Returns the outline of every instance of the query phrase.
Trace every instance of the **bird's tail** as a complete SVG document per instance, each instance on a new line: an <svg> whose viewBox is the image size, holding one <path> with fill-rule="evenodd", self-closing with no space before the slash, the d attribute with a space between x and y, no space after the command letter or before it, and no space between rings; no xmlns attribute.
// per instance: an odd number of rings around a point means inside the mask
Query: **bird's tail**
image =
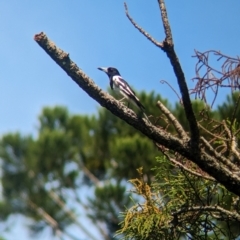
<svg viewBox="0 0 240 240"><path fill-rule="evenodd" d="M137 99L136 103L139 108L146 119L149 123L151 123L148 117L145 112L145 108L142 104L137 98L136 101Z"/></svg>
<svg viewBox="0 0 240 240"><path fill-rule="evenodd" d="M140 101L136 96L133 96L132 98L134 104L135 102L135 104L143 113L145 110L145 108Z"/></svg>
<svg viewBox="0 0 240 240"><path fill-rule="evenodd" d="M144 111L143 114L144 116L148 122L148 123L152 124L151 123L148 117Z"/></svg>

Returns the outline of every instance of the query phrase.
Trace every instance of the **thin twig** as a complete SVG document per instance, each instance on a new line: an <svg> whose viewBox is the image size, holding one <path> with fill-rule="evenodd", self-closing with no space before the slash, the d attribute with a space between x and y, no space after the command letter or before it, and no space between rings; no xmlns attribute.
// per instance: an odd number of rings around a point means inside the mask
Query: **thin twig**
<svg viewBox="0 0 240 240"><path fill-rule="evenodd" d="M225 209L221 207L216 205L217 206L194 206L190 207L182 208L181 209L177 211L172 214L173 216L175 215L179 215L179 214L188 212L193 211L204 211L217 212L223 214L226 218L231 220L235 220L239 222L240 222L240 215L236 212L232 212Z"/></svg>
<svg viewBox="0 0 240 240"><path fill-rule="evenodd" d="M157 103L157 105L160 109L173 125L180 137L185 141L189 139L188 135L187 134L173 114L162 104L160 100Z"/></svg>
<svg viewBox="0 0 240 240"><path fill-rule="evenodd" d="M230 140L229 139L222 137L219 135L214 134L213 132L209 130L204 127L199 123L198 122L198 126L205 131L205 132L219 140L226 141L226 142Z"/></svg>
<svg viewBox="0 0 240 240"><path fill-rule="evenodd" d="M228 136L229 140L230 141L231 141L232 135L232 133L230 129L228 128L225 120L222 121L222 122L225 130Z"/></svg>
<svg viewBox="0 0 240 240"><path fill-rule="evenodd" d="M223 54L218 51L210 50L202 53L196 50L195 51L195 56L198 60L195 67L196 76L192 79L197 81L195 88L190 90L191 94L195 94L195 97L198 97L207 102L206 97L206 92L209 88L213 93L213 99L211 105L212 107L218 95L219 88L225 87L229 88L233 91L240 88L239 82L240 74L240 58L233 58ZM217 68L212 66L210 59L211 56L217 57L217 61L221 60L222 61L221 67Z"/></svg>
<svg viewBox="0 0 240 240"><path fill-rule="evenodd" d="M177 92L168 82L164 80L160 80L160 83L164 84L164 83L168 85L176 95L178 97L180 104L182 102L181 98Z"/></svg>
<svg viewBox="0 0 240 240"><path fill-rule="evenodd" d="M231 150L233 154L234 154L238 161L239 163L240 161L240 154L238 148L237 140L235 136L233 136L232 139L231 146Z"/></svg>
<svg viewBox="0 0 240 240"><path fill-rule="evenodd" d="M137 29L149 40L155 45L158 47L162 48L163 46L163 44L162 43L157 41L148 33L142 28L139 26L137 24L129 14L128 9L126 2L124 3L125 11L127 17L136 29Z"/></svg>
<svg viewBox="0 0 240 240"><path fill-rule="evenodd" d="M204 175L201 174L197 172L190 169L182 164L176 160L168 156L169 161L171 161L175 165L183 169L193 175L199 177L203 178L207 180L209 180L215 182L216 182L216 180L210 176Z"/></svg>
<svg viewBox="0 0 240 240"><path fill-rule="evenodd" d="M238 150L237 151L237 146L238 146L236 137L233 135L232 130L232 129L230 130L227 125L226 121L223 121L223 125L225 130L226 131L229 138L229 140L231 144L230 144L226 146L230 148L230 152L232 152L235 156L237 159L239 163L240 161L240 154Z"/></svg>
<svg viewBox="0 0 240 240"><path fill-rule="evenodd" d="M218 153L209 143L204 137L201 137L201 140L204 145L208 150L211 154L213 156L222 163L226 166L228 166L229 169L236 171L238 171L239 168L235 165L229 160L223 156L224 155Z"/></svg>

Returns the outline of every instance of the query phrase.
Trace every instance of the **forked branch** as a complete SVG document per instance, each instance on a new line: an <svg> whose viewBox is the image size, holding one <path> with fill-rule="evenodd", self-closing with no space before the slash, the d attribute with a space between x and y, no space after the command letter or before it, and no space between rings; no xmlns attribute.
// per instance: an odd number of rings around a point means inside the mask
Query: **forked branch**
<svg viewBox="0 0 240 240"><path fill-rule="evenodd" d="M157 41L147 32L137 24L129 14L127 5L128 4L124 3L125 11L127 17L136 29L137 29L149 40L155 45L158 47L162 48L163 47L163 43Z"/></svg>
<svg viewBox="0 0 240 240"><path fill-rule="evenodd" d="M134 26L136 28L148 39L154 44L164 51L167 55L169 59L175 73L180 90L182 96L182 100L187 120L190 128L191 136L191 147L195 154L195 155L199 155L199 131L198 126L195 115L193 111L188 89L183 71L176 53L174 49L173 41L171 32L171 28L168 20L167 13L165 5L164 0L158 0L158 2L161 14L163 25L165 32L165 39L161 44L154 39L144 30L136 24L132 17L130 17L126 3L125 4L126 15L131 22Z"/></svg>
<svg viewBox="0 0 240 240"><path fill-rule="evenodd" d="M204 171L221 183L230 191L240 196L240 178L237 174L233 174L231 169L223 163L219 164L219 162L215 157L210 155L201 148L199 154L196 154L184 139L182 139L175 137L163 130L151 124L145 119L144 119L131 110L98 87L75 63L71 61L69 55L60 49L51 41L47 37L43 32L39 34L35 35L35 40L45 51L85 92L91 97L104 107L106 108L116 116L123 120L133 127L158 144L163 146L179 154L189 160L195 163Z"/></svg>

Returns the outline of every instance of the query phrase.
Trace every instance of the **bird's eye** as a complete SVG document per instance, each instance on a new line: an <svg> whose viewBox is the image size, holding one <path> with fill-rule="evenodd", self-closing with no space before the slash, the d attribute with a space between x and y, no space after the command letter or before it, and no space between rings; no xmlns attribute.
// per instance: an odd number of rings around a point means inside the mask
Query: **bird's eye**
<svg viewBox="0 0 240 240"><path fill-rule="evenodd" d="M109 68L108 71L111 72L114 70L111 68Z"/></svg>

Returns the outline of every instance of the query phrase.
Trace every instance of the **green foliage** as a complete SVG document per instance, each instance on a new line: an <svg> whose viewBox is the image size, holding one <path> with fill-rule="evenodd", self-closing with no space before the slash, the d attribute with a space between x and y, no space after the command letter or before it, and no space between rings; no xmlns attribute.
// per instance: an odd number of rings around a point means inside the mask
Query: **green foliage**
<svg viewBox="0 0 240 240"><path fill-rule="evenodd" d="M239 100L239 96L240 92L238 91L236 91L232 94L227 96L226 102L225 100L222 105L218 106L217 110L219 114L221 119L225 119L240 116ZM233 115L234 113L235 115L235 116Z"/></svg>
<svg viewBox="0 0 240 240"><path fill-rule="evenodd" d="M0 146L0 156L2 160L2 181L4 198L0 205L0 220L5 221L11 214L20 213L34 220L30 230L36 233L50 226L55 235L57 228L64 232L67 227L73 224L80 226L76 217L82 215L80 208L87 205L88 211L88 216L96 226L103 226L108 232L102 235L112 240L115 232L120 228L119 221L123 222L116 238L135 239L186 239L190 237L197 239L221 239L224 235L231 239L239 234L239 223L227 217L227 214L217 213L212 210L201 210L202 207L216 205L228 211L239 211L239 199L227 191L214 181L196 176L173 164L159 151L153 143L126 123L112 115L109 111L101 108L95 116L71 115L65 107L55 107L53 108L44 108L39 118L39 129L37 137L24 136L19 133L10 133L2 136ZM227 111L237 100L234 94L225 105L219 106L219 111L209 111L202 102L196 101L192 103L201 127L202 135L208 139L210 134L208 130L215 126L222 118L226 119L226 125L236 136L239 141L238 126L239 113L236 107L234 116ZM148 94L144 93L137 94L145 106L150 119L155 125L176 134L174 129L156 108L156 103L159 99L168 107L188 131L183 107L178 104L172 110L168 102L152 92ZM181 164L206 177L197 166L183 159ZM43 217L47 214L57 222L59 226L53 226ZM134 187L135 195L127 191L129 178ZM226 142L215 140L216 147L221 147ZM144 175L139 168L139 173L135 172L138 167L143 167ZM125 211L124 215L119 217L119 213ZM188 210L193 207L201 209Z"/></svg>
<svg viewBox="0 0 240 240"><path fill-rule="evenodd" d="M21 213L35 221L30 230L34 232L40 232L49 225L55 234L56 229L44 217L51 216L58 224L62 232L68 226L77 222L71 218L63 207L69 200L75 203L68 209L77 215L76 207L83 204L84 198L89 198L88 203L91 208L89 216L94 222L101 222L106 225L110 238L118 228L119 212L130 206L129 196L123 184L128 178L136 176L136 168L154 164L154 158L158 152L152 143L131 127L104 109L99 109L97 116L90 116L70 115L67 109L63 107L56 107L52 108L44 108L39 117L39 127L38 135L34 138L16 133L9 133L2 137L0 147L0 153L3 171L2 180L4 197L5 201L2 202L0 216L2 220L6 219L10 214ZM153 111L153 104L161 97L150 93L149 95L142 93L140 97L149 111ZM90 191L85 197L81 193L85 186L94 187L95 191ZM91 175L101 184L101 188L92 180ZM56 194L58 199L53 199L52 194ZM43 214L39 213L39 208L43 209ZM151 103L151 108L146 106ZM108 179L113 179L109 184Z"/></svg>
<svg viewBox="0 0 240 240"><path fill-rule="evenodd" d="M229 206L233 206L234 196L221 186L213 181L196 176L180 168L177 168L164 157L157 159L158 165L154 170L157 172L155 181L150 186L145 182L141 170L139 170L140 176L138 179L134 179L130 181L133 184L135 193L143 197L142 203L136 202L134 206L128 209L124 214L124 220L118 233L124 235L123 239L177 239L222 239L227 235L231 240L240 234L236 227L236 221L227 217L223 212L214 209L217 205L222 209L229 209ZM198 167L193 166L193 169Z"/></svg>

